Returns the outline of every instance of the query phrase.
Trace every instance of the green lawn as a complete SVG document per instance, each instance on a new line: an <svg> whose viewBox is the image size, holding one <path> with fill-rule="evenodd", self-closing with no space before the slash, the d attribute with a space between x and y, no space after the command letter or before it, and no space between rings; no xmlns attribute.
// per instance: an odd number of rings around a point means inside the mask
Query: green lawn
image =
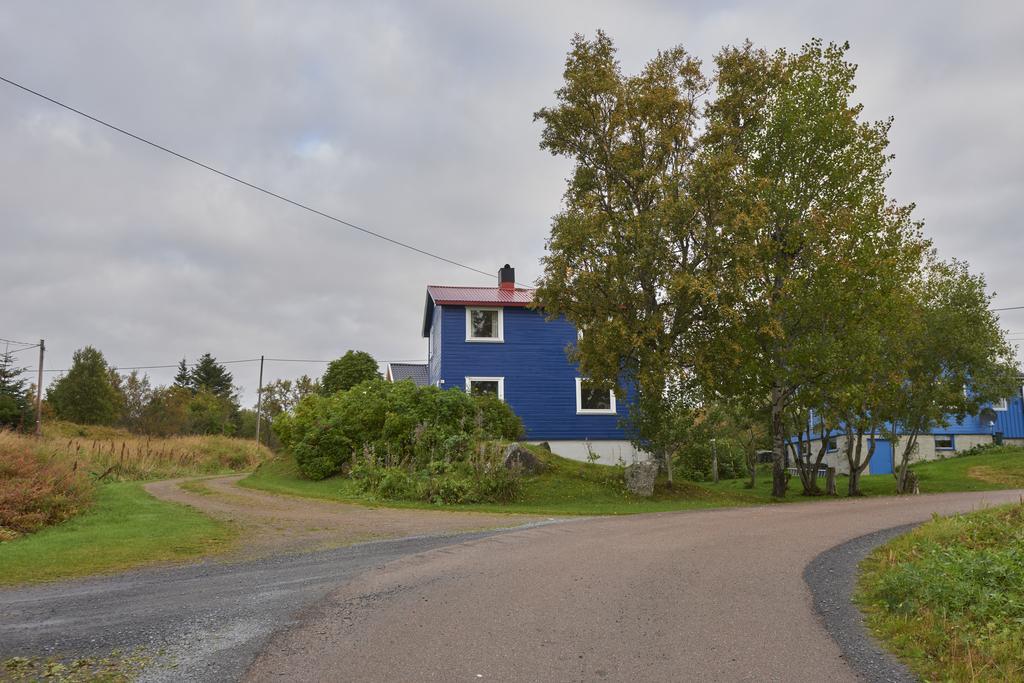
<svg viewBox="0 0 1024 683"><path fill-rule="evenodd" d="M1024 447L1004 446L987 451L981 455L957 457L917 464L912 468L918 474L921 493L932 493L992 490L1010 488L1024 488ZM766 502L771 502L771 475L767 472L759 477L756 489L745 489L746 480L723 480L719 484L703 483L705 487L718 492L744 492ZM861 476L861 491L868 496L894 494L895 480L892 474ZM790 481L789 496L805 500L800 494L801 488L798 476ZM841 476L837 478L837 490L840 496L845 496L849 478Z"/></svg>
<svg viewBox="0 0 1024 683"><path fill-rule="evenodd" d="M358 491L353 481L343 477L333 477L319 481L306 480L299 474L293 459L283 456L264 463L251 475L240 482L242 486L278 493L371 505L412 508L449 509L552 515L588 515L625 514L757 504L758 500L754 496L729 491L715 492L689 482L677 482L675 488L670 492L662 481L651 499L638 499L628 495L619 481L620 471L616 468L573 461L545 454L547 469L542 475L524 477L522 498L515 503L439 506L424 502L381 500L366 496Z"/></svg>
<svg viewBox="0 0 1024 683"><path fill-rule="evenodd" d="M866 613L868 624L877 636L925 680L962 681L1024 681L1024 503L946 518L938 518L877 549L862 563L860 583L856 599Z"/></svg>
<svg viewBox="0 0 1024 683"><path fill-rule="evenodd" d="M620 469L579 462L544 454L548 467L543 474L524 478L523 498L515 503L449 506L454 509L556 515L584 515L625 514L774 503L770 495L770 476L761 476L755 489L745 489L746 480L723 480L718 484L677 481L672 491L661 480L652 499L637 499L627 494L619 481ZM1024 487L1024 448L1005 447L982 455L925 463L915 466L923 493L982 490ZM252 475L240 481L242 486L278 493L371 505L385 505L393 507L432 508L438 507L427 503L373 499L359 492L353 481L343 477L334 477L319 481L306 480L298 472L293 460L285 455L263 463ZM867 495L889 495L894 493L895 481L891 474L862 477L862 490ZM800 495L799 480L793 479L786 501L829 500L827 497L808 498ZM847 478L839 477L837 484L840 495L845 497ZM987 479L972 478L967 471Z"/></svg>
<svg viewBox="0 0 1024 683"><path fill-rule="evenodd" d="M229 527L186 506L160 501L147 494L139 482L102 484L97 488L95 504L86 512L63 523L0 545L0 585L53 580L127 569L150 563L187 560L224 549L234 538L235 532Z"/></svg>

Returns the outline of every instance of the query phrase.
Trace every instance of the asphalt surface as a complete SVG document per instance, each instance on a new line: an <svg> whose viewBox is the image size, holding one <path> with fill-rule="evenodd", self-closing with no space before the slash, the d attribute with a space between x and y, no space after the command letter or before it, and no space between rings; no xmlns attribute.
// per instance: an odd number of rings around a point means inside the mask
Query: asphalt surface
<svg viewBox="0 0 1024 683"><path fill-rule="evenodd" d="M733 681L855 681L857 661L846 657L815 608L804 570L825 550L875 531L928 520L932 513L945 514L1019 500L1020 491L871 499L582 520L515 530L389 541L231 564L210 563L0 592L0 656L96 654L139 646L166 652L143 680L476 681L670 680Z"/></svg>

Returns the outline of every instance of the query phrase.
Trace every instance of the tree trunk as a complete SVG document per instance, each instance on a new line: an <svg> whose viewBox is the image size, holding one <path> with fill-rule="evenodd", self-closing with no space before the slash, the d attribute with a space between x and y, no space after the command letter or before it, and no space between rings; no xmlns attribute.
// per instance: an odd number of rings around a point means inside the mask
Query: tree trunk
<svg viewBox="0 0 1024 683"><path fill-rule="evenodd" d="M663 454L663 463L666 469L667 483L668 490L672 490L674 484L672 462L672 456L670 451L666 450Z"/></svg>
<svg viewBox="0 0 1024 683"><path fill-rule="evenodd" d="M912 483L910 478L909 462L911 454L916 447L917 431L914 429L908 437L907 443L903 450L897 474L897 483L896 492L901 495L911 493L916 486L916 477Z"/></svg>
<svg viewBox="0 0 1024 683"><path fill-rule="evenodd" d="M861 473L859 469L854 468L849 472L848 487L848 497L862 496L860 489L860 477Z"/></svg>
<svg viewBox="0 0 1024 683"><path fill-rule="evenodd" d="M771 425L773 448L773 471L772 496L778 498L785 497L787 485L786 474L784 465L786 448L783 420L783 397L781 388L775 386L772 390L771 417Z"/></svg>
<svg viewBox="0 0 1024 683"><path fill-rule="evenodd" d="M836 468L829 466L827 473L827 495L832 496L837 496L836 485Z"/></svg>

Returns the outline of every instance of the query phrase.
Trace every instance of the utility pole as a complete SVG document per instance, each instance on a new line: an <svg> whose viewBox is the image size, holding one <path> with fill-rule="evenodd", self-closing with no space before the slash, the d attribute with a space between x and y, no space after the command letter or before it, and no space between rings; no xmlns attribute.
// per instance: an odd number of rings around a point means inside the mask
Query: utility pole
<svg viewBox="0 0 1024 683"><path fill-rule="evenodd" d="M37 384L36 407L36 416L35 435L40 437L42 433L41 426L42 398L43 371L45 347L45 341L40 338L39 347L38 372Z"/></svg>
<svg viewBox="0 0 1024 683"><path fill-rule="evenodd" d="M264 357L262 354L260 360L260 364L258 390L257 413L256 418L256 442L258 445L261 443L260 438L261 424L262 388Z"/></svg>
<svg viewBox="0 0 1024 683"><path fill-rule="evenodd" d="M719 474L716 438L711 438L712 458L712 465L713 481L715 484L719 483Z"/></svg>

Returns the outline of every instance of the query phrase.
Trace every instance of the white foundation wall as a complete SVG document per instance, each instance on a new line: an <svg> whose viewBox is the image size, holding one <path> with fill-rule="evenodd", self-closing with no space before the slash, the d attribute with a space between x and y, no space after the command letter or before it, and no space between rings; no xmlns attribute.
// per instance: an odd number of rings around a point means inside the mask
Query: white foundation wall
<svg viewBox="0 0 1024 683"><path fill-rule="evenodd" d="M595 440L591 441L561 440L551 440L546 442L550 447L553 454L570 459L586 462L591 452L597 456L596 462L607 465L623 464L629 465L635 462L645 461L651 458L649 453L635 448L629 440Z"/></svg>
<svg viewBox="0 0 1024 683"><path fill-rule="evenodd" d="M955 434L954 439L955 450L936 450L935 445L935 437L931 433L917 438L916 448L911 457L911 463L925 461L931 461L955 456L977 445L993 443L991 435L971 434ZM845 455L846 437L836 437L838 451L827 453L823 461L823 466L834 466L838 474L849 474L849 466ZM906 443L906 437L899 437L893 447L894 461L894 466L898 466ZM1004 439L1004 444L1024 446L1024 439ZM812 461L816 456L820 444L820 440L811 443ZM862 447L868 449L867 438Z"/></svg>

